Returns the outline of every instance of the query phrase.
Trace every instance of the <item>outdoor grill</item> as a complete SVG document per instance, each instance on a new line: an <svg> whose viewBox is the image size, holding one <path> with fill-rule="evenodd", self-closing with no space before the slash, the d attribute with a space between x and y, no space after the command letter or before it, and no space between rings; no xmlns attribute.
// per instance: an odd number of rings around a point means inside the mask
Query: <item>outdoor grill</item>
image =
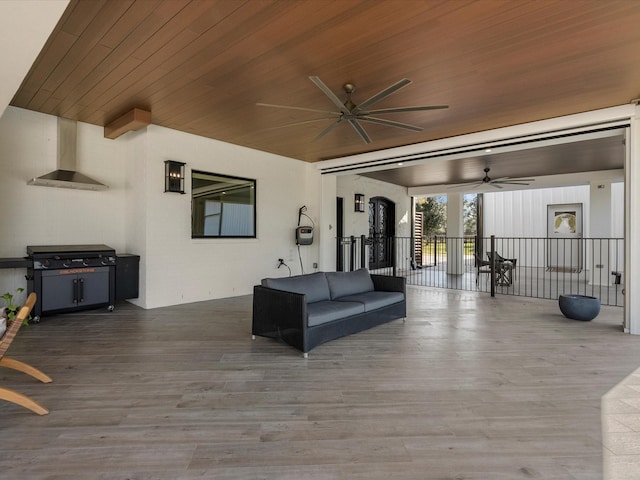
<svg viewBox="0 0 640 480"><path fill-rule="evenodd" d="M114 249L105 245L59 245L57 246L27 246L27 253L30 264L27 269L27 284L29 292L36 292L37 302L33 310L33 321L37 322L42 315L69 312L77 310L106 306L113 311L115 302L116 255Z"/></svg>

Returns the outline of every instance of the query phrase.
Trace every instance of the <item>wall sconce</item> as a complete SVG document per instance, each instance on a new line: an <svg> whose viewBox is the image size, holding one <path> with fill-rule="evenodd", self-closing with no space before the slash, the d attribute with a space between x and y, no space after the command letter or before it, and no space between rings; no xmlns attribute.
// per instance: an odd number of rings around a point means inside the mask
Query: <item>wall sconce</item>
<svg viewBox="0 0 640 480"><path fill-rule="evenodd" d="M361 194L358 193L354 194L354 211L357 212L364 212L365 210L364 194Z"/></svg>
<svg viewBox="0 0 640 480"><path fill-rule="evenodd" d="M174 192L184 194L185 168L186 163L170 160L165 160L165 192Z"/></svg>

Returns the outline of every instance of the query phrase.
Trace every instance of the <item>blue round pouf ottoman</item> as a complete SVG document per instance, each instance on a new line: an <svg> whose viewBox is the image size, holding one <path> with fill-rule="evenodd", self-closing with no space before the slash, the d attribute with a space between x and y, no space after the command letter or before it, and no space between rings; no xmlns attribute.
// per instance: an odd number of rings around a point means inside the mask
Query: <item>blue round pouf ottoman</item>
<svg viewBox="0 0 640 480"><path fill-rule="evenodd" d="M595 318L599 314L601 305L599 299L595 297L582 295L571 294L569 295L561 295L559 298L559 307L564 316L570 319L585 321L589 321Z"/></svg>

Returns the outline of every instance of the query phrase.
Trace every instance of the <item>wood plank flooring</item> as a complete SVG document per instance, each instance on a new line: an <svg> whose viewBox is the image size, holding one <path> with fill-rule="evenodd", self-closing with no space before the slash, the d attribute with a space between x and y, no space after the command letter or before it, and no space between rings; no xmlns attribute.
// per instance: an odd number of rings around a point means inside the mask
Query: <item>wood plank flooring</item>
<svg viewBox="0 0 640 480"><path fill-rule="evenodd" d="M256 480L509 479L594 480L603 478L602 396L640 367L640 337L621 334L622 308L606 307L592 323L565 320L554 301L408 287L408 317L313 349L307 361L294 348L266 338L250 339L251 297L247 296L144 311L125 302L112 313L100 310L44 318L41 323L23 328L12 345L11 356L29 362L53 377L53 384L40 384L20 373L0 368L0 384L27 394L48 407L52 413L41 417L10 403L0 402L0 477L4 480L125 480ZM640 403L627 402L626 413L640 419Z"/></svg>

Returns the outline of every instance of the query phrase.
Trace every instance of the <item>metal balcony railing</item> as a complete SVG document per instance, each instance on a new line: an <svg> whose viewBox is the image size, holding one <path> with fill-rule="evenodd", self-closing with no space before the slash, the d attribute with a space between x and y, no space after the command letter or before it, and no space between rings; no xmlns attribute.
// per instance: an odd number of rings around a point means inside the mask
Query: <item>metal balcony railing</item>
<svg viewBox="0 0 640 480"><path fill-rule="evenodd" d="M405 276L409 285L465 290L548 299L555 299L564 294L578 294L598 297L603 305L623 306L624 300L624 241L620 238L553 238L455 237L435 236L418 238L406 237L370 238L362 236L337 239L339 268L347 271L365 267L376 273Z"/></svg>

